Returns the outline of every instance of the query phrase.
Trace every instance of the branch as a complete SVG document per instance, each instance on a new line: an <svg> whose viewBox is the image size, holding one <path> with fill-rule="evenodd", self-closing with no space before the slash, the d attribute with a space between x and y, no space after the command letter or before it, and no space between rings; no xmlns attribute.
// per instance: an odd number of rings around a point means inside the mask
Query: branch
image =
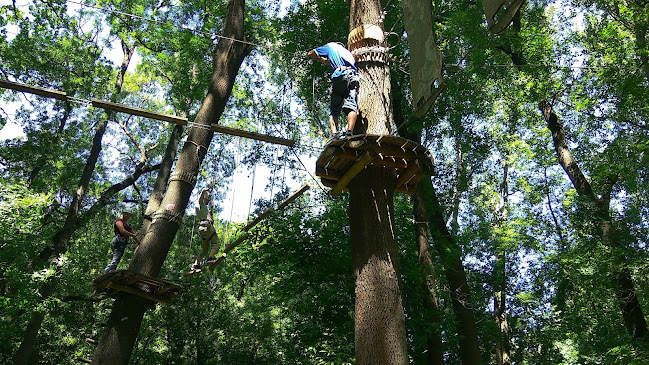
<svg viewBox="0 0 649 365"><path fill-rule="evenodd" d="M81 214L80 220L84 222L88 219L93 216L108 203L110 198L120 191L133 184L141 175L157 170L162 166L160 164L159 164L142 167L138 165L132 174L120 182L109 187L93 205L88 210Z"/></svg>
<svg viewBox="0 0 649 365"><path fill-rule="evenodd" d="M580 196L584 196L597 202L599 201L586 177L582 173L570 151L568 148L563 125L559 120L551 104L545 100L539 103L539 108L552 134L553 142L559 163L566 172L576 190Z"/></svg>

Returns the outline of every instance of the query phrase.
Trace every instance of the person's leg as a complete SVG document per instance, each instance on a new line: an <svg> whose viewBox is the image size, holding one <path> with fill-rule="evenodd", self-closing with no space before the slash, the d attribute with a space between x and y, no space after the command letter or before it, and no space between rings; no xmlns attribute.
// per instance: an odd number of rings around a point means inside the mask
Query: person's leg
<svg viewBox="0 0 649 365"><path fill-rule="evenodd" d="M221 243L219 238L217 234L214 234L211 240L211 249L210 253L208 257L211 259L215 257L218 252L220 248Z"/></svg>
<svg viewBox="0 0 649 365"><path fill-rule="evenodd" d="M209 228L212 226L205 222L200 222L198 230L199 234L202 240L201 245L201 251L197 257L194 264L193 263L192 268L196 268L200 267L200 263L207 253L209 248L209 240L211 233Z"/></svg>
<svg viewBox="0 0 649 365"><path fill-rule="evenodd" d="M106 268L104 269L104 273L107 273L115 270L116 269L124 254L125 248L123 247L114 247L112 251L112 257L110 262Z"/></svg>
<svg viewBox="0 0 649 365"><path fill-rule="evenodd" d="M336 117L330 116L329 122L332 136L335 136L337 132L338 122L338 118Z"/></svg>
<svg viewBox="0 0 649 365"><path fill-rule="evenodd" d="M347 131L351 131L353 133L357 117L357 112L355 111L350 111L347 115Z"/></svg>
<svg viewBox="0 0 649 365"><path fill-rule="evenodd" d="M348 91L344 101L343 108L343 112L347 113L347 117L346 136L352 136L357 118L357 109L358 111L357 102L357 83L350 83L351 87Z"/></svg>
<svg viewBox="0 0 649 365"><path fill-rule="evenodd" d="M329 118L330 128L332 133L332 137L335 137L337 132L338 126L338 120L339 116L342 111L346 90L347 83L342 76L332 79L330 90L331 97L330 108L330 120Z"/></svg>

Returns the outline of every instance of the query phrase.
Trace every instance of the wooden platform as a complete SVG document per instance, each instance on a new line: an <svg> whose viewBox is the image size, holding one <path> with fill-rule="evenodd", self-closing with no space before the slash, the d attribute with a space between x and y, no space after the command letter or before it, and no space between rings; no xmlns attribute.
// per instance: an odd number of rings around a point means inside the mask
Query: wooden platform
<svg viewBox="0 0 649 365"><path fill-rule="evenodd" d="M109 296L113 295L118 292L124 292L140 296L155 302L159 302L169 304L172 298L178 294L180 287L178 284L158 278L151 277L128 270L119 270L110 272L101 276L94 280L93 285L95 288L95 294L105 294Z"/></svg>
<svg viewBox="0 0 649 365"><path fill-rule="evenodd" d="M358 135L343 139L332 139L325 146L324 150L316 162L316 175L320 177L323 185L333 188L331 194L336 196L346 189L348 183L368 165L380 166L397 170L397 184L396 191L408 194L413 194L417 183L426 176L432 175L434 168L433 157L424 147L413 141L401 137L388 135Z"/></svg>

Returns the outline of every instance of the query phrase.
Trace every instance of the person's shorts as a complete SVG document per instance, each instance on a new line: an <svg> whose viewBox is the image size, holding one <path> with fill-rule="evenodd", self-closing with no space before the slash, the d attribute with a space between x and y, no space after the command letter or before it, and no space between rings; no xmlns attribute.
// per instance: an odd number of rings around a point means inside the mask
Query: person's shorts
<svg viewBox="0 0 649 365"><path fill-rule="evenodd" d="M198 231L202 239L202 251L203 255L206 255L210 249L214 250L218 250L220 246L220 241L218 237L212 224L207 220L201 220L199 224Z"/></svg>
<svg viewBox="0 0 649 365"><path fill-rule="evenodd" d="M357 73L349 72L344 75L339 76L332 79L330 87L331 102L330 107L332 117L337 117L344 111L346 114L352 111L356 112L358 110L357 103L357 92L359 84Z"/></svg>

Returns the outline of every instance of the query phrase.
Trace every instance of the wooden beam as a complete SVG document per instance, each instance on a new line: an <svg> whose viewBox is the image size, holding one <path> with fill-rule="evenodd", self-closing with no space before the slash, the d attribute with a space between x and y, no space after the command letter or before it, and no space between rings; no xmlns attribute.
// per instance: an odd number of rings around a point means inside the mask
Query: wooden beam
<svg viewBox="0 0 649 365"><path fill-rule="evenodd" d="M264 141L266 142L284 145L291 147L294 146L295 142L296 141L262 134L261 133L253 132L235 128L227 127L215 124L211 124L211 130L214 132L227 134L247 138Z"/></svg>
<svg viewBox="0 0 649 365"><path fill-rule="evenodd" d="M244 227L243 230L247 232L249 230L259 223L259 222L267 217L274 211L274 210L273 206L265 211Z"/></svg>
<svg viewBox="0 0 649 365"><path fill-rule="evenodd" d="M154 112L147 110L139 108L129 106L122 104L113 103L96 99L91 100L93 106L104 109L112 110L129 114L140 116L157 120L169 122L181 125L188 125L188 119L183 117L172 115Z"/></svg>
<svg viewBox="0 0 649 365"><path fill-rule="evenodd" d="M114 289L135 295L151 300L155 302L161 302L167 304L171 303L169 299L164 299L143 291L141 290L126 286L113 282L109 283L109 287Z"/></svg>
<svg viewBox="0 0 649 365"><path fill-rule="evenodd" d="M45 97L53 98L64 101L67 101L67 93L51 89L47 89L28 85L20 83L10 81L6 80L0 80L0 87L17 91L25 92Z"/></svg>
<svg viewBox="0 0 649 365"><path fill-rule="evenodd" d="M398 178L397 180L396 187L399 188L405 184L415 175L421 170L419 162L416 159Z"/></svg>
<svg viewBox="0 0 649 365"><path fill-rule="evenodd" d="M360 171L364 169L367 164L369 164L374 157L372 153L367 152L346 171L332 190L331 193L332 196L338 196L347 185Z"/></svg>
<svg viewBox="0 0 649 365"><path fill-rule="evenodd" d="M306 182L301 188L278 205L277 209L280 210L284 209L285 207L293 201L300 196L310 188L310 185Z"/></svg>
<svg viewBox="0 0 649 365"><path fill-rule="evenodd" d="M222 262L226 257L228 253L239 245L250 236L248 232L244 232L239 238L229 245L223 250L223 252L214 263L209 266L211 271L212 270Z"/></svg>

